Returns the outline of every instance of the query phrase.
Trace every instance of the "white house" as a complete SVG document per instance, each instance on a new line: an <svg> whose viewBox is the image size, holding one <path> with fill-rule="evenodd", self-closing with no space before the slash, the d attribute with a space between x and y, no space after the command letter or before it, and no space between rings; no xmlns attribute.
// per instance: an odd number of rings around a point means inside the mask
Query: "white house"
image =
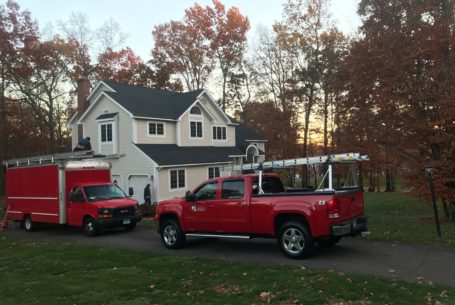
<svg viewBox="0 0 455 305"><path fill-rule="evenodd" d="M249 128L241 124L225 114L204 90L182 93L139 87L102 80L88 95L88 81L82 79L79 83L78 106L77 112L69 122L67 127L71 129L73 148L82 137L90 136L93 150L108 157L112 164L112 178L125 190L133 188L135 198L143 202L143 190L148 182L152 185L152 198L154 202L182 195L188 190L192 189L205 179L220 176L219 167L232 164L241 164L245 159L259 161L264 160L265 139Z"/></svg>

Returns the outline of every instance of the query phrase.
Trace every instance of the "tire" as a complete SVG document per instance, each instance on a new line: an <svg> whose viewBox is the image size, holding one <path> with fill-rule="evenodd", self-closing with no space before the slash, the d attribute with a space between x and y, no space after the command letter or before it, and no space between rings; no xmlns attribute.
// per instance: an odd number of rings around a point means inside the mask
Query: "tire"
<svg viewBox="0 0 455 305"><path fill-rule="evenodd" d="M86 235L90 237L96 236L98 232L98 229L96 223L93 218L89 217L87 217L84 221L84 230Z"/></svg>
<svg viewBox="0 0 455 305"><path fill-rule="evenodd" d="M318 238L317 242L320 246L329 247L335 246L341 239L341 237L337 236L335 237L331 237L319 239Z"/></svg>
<svg viewBox="0 0 455 305"><path fill-rule="evenodd" d="M278 232L278 244L280 248L287 257L298 259L305 258L311 255L313 251L314 247L314 241L308 230L305 226L298 222L291 221L285 223Z"/></svg>
<svg viewBox="0 0 455 305"><path fill-rule="evenodd" d="M31 216L27 215L26 215L23 223L24 227L27 232L31 232L36 231L38 227L38 223L34 222L31 220Z"/></svg>
<svg viewBox="0 0 455 305"><path fill-rule="evenodd" d="M131 223L127 225L124 225L124 229L127 231L130 231L135 229L136 225L136 223L134 222Z"/></svg>
<svg viewBox="0 0 455 305"><path fill-rule="evenodd" d="M160 230L161 234L161 239L164 246L169 249L177 249L183 247L186 239L185 234L181 230L177 221L173 219L170 219L165 221Z"/></svg>

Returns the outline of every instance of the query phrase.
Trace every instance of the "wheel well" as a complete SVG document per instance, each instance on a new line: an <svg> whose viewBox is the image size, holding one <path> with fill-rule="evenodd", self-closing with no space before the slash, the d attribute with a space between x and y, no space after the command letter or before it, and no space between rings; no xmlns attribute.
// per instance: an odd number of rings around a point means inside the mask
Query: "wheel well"
<svg viewBox="0 0 455 305"><path fill-rule="evenodd" d="M86 220L90 218L94 218L90 215L85 215L82 220L82 224L84 225Z"/></svg>
<svg viewBox="0 0 455 305"><path fill-rule="evenodd" d="M275 230L275 234L277 234L279 229L280 229L283 224L289 221L293 221L298 222L304 225L308 230L311 235L311 231L305 216L304 216L300 214L284 213L276 216L275 219L274 226Z"/></svg>
<svg viewBox="0 0 455 305"><path fill-rule="evenodd" d="M168 220L172 219L176 220L179 225L180 225L179 219L178 219L177 215L172 213L167 213L169 214L161 214L159 220L159 229L161 232L162 225Z"/></svg>

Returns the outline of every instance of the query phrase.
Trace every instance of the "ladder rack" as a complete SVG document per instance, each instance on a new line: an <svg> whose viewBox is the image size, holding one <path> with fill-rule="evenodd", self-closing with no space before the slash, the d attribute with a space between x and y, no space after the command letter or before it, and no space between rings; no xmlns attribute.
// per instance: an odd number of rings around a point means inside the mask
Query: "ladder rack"
<svg viewBox="0 0 455 305"><path fill-rule="evenodd" d="M274 161L266 161L259 163L250 163L238 165L223 167L222 171L223 170L239 171L252 170L261 170L269 168L277 168L297 166L306 165L318 164L335 163L346 163L358 161L365 161L369 160L368 155L362 155L359 153L344 153L342 154L337 154L321 156L317 156L304 158L290 159Z"/></svg>
<svg viewBox="0 0 455 305"><path fill-rule="evenodd" d="M259 171L259 193L263 193L262 186L262 172L264 169L277 168L287 168L295 166L322 164L327 164L327 170L317 190L318 191L326 191L328 190L333 191L333 175L332 177L333 164L338 163L348 163L353 164L357 161L368 161L369 159L367 155L363 155L359 153L344 153L342 154L336 154L303 158L290 159L274 161L266 161L258 163L250 163L238 165L228 166L220 168L220 171L227 172L238 172L256 170L254 171ZM327 178L328 180L328 187L322 189L323 181ZM352 175L354 175L353 168L351 168Z"/></svg>
<svg viewBox="0 0 455 305"><path fill-rule="evenodd" d="M4 167L15 167L33 165L37 165L55 163L60 161L75 160L79 160L100 157L104 157L104 155L98 155L91 151L79 151L75 152L61 153L56 154L36 156L27 158L14 159L1 162Z"/></svg>

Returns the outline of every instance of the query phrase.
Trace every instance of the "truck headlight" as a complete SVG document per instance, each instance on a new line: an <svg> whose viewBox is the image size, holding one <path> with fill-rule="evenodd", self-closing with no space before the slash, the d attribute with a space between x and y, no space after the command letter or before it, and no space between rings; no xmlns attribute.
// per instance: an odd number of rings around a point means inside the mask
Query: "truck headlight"
<svg viewBox="0 0 455 305"><path fill-rule="evenodd" d="M100 208L98 211L99 218L112 218L113 214L112 211L113 213L112 209L108 208Z"/></svg>

